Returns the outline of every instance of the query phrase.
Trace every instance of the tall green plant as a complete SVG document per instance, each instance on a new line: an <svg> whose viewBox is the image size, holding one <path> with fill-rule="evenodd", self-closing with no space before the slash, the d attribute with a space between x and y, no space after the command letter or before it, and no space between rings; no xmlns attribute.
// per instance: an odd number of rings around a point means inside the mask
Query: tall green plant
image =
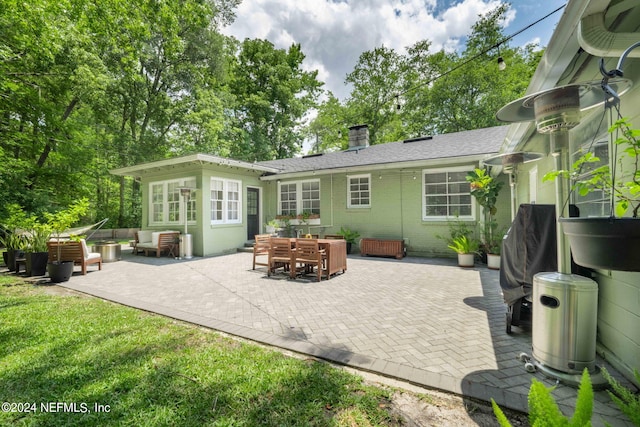
<svg viewBox="0 0 640 427"><path fill-rule="evenodd" d="M607 391L612 400L616 405L631 421L636 426L640 426L640 395L632 393L630 390L624 387L610 375L606 369L602 369L603 376L611 386L611 390ZM640 383L640 373L638 370L634 370L634 375L638 383Z"/></svg>
<svg viewBox="0 0 640 427"><path fill-rule="evenodd" d="M558 178L571 179L573 189L583 196L597 190L601 191L614 201L615 205L612 214L619 217L623 216L630 210L633 218L637 218L640 214L640 129L632 129L629 119L623 118L616 121L609 129L609 133L614 136L614 153L610 153L611 157L616 157L616 169L612 175L608 164L596 168L586 174L590 164L598 163L601 159L590 151L585 153L573 163L571 169L554 171L545 174L543 181L553 180Z"/></svg>
<svg viewBox="0 0 640 427"><path fill-rule="evenodd" d="M79 219L87 213L89 206L88 199L84 198L75 201L66 209L61 210L54 213L49 213L45 214L46 217L53 236L55 237L58 244L57 250L58 260L60 262L61 250L60 244L61 242L62 234L73 225L79 221Z"/></svg>
<svg viewBox="0 0 640 427"><path fill-rule="evenodd" d="M495 245L495 231L497 227L494 217L497 211L497 202L500 191L504 183L491 176L486 169L479 169L477 168L467 174L466 179L470 184L471 189L470 193L484 210L485 215L484 230L484 244L487 249Z"/></svg>
<svg viewBox="0 0 640 427"><path fill-rule="evenodd" d="M359 232L350 229L346 227L341 227L339 232L335 233L338 235L342 236L348 244L349 243L355 243L356 241L360 236Z"/></svg>
<svg viewBox="0 0 640 427"><path fill-rule="evenodd" d="M10 204L6 209L6 216L1 224L4 231L4 237L2 238L2 242L7 250L25 249L27 242L24 233L25 230L29 228L30 219L22 208L17 204Z"/></svg>
<svg viewBox="0 0 640 427"><path fill-rule="evenodd" d="M29 231L28 242L28 247L31 252L47 252L47 243L51 236L51 227L46 223L42 223L35 220Z"/></svg>

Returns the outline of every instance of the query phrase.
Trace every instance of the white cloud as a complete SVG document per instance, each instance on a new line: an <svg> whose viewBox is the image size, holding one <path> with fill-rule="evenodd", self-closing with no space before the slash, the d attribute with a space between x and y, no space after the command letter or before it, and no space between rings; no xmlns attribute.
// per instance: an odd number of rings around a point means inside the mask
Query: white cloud
<svg viewBox="0 0 640 427"><path fill-rule="evenodd" d="M438 10L438 4L442 1L432 0L244 0L238 8L236 21L223 31L241 40L248 38L268 39L278 48L287 48L293 43L300 43L306 56L305 69L318 69L319 79L325 82L325 87L341 99L348 97L349 89L344 83L345 76L352 71L361 53L383 45L403 52L405 48L423 39L430 39L434 52L443 48L450 50L458 48L460 39L468 35L479 16L499 6L500 0L463 0L453 4L448 9Z"/></svg>

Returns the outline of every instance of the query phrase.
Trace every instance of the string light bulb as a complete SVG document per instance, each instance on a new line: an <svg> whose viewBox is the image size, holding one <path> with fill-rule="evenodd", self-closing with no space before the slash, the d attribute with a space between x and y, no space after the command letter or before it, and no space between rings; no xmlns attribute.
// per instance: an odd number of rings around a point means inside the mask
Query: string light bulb
<svg viewBox="0 0 640 427"><path fill-rule="evenodd" d="M506 63L500 53L500 47L498 44L498 60L497 58L498 68L501 72L502 71L506 69Z"/></svg>
<svg viewBox="0 0 640 427"><path fill-rule="evenodd" d="M498 64L498 69L501 71L505 70L507 66L506 67L506 63L502 57L503 56L499 56L497 60Z"/></svg>

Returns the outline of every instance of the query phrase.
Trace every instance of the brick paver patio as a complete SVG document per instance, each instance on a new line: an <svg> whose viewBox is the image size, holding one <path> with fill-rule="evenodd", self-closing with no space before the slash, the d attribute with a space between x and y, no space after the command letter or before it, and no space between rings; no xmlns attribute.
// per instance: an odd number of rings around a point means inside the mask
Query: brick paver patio
<svg viewBox="0 0 640 427"><path fill-rule="evenodd" d="M121 261L104 264L102 272L91 271L86 276L76 275L62 286L117 302L208 327L263 343L322 358L421 385L484 400L494 399L501 405L526 412L528 390L533 376L551 386L556 382L546 378L540 373L528 374L516 355L531 350L531 333L515 327L512 336L505 333L505 309L498 280L498 273L482 266L472 269L458 268L453 260L441 259L406 258L402 260L349 256L347 273L317 283L314 279L292 281L283 276L268 278L264 267L251 271L252 254L244 253L187 260L134 256L127 252ZM594 425L604 425L603 420L616 425L629 425L604 392L596 392ZM577 390L559 384L553 393L566 414L572 414Z"/></svg>

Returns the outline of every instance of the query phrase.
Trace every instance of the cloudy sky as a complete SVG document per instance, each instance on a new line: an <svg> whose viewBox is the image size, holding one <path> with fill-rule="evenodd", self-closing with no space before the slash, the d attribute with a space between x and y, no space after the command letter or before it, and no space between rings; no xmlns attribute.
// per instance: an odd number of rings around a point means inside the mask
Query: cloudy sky
<svg viewBox="0 0 640 427"><path fill-rule="evenodd" d="M404 53L404 48L424 39L431 40L434 51L442 48L454 50L463 47L465 36L469 34L479 15L493 9L499 4L499 0L243 0L237 11L236 21L222 31L241 40L248 38L258 38L270 40L277 48L287 48L293 43L300 43L306 57L304 65L307 70L319 70L318 79L325 82L325 88L331 91L341 100L348 96L349 89L344 82L345 76L352 71L361 53L383 45ZM504 34L511 35L564 4L567 0L511 0L512 8ZM561 10L520 35L511 42L512 46L536 42L544 47L562 14Z"/></svg>

